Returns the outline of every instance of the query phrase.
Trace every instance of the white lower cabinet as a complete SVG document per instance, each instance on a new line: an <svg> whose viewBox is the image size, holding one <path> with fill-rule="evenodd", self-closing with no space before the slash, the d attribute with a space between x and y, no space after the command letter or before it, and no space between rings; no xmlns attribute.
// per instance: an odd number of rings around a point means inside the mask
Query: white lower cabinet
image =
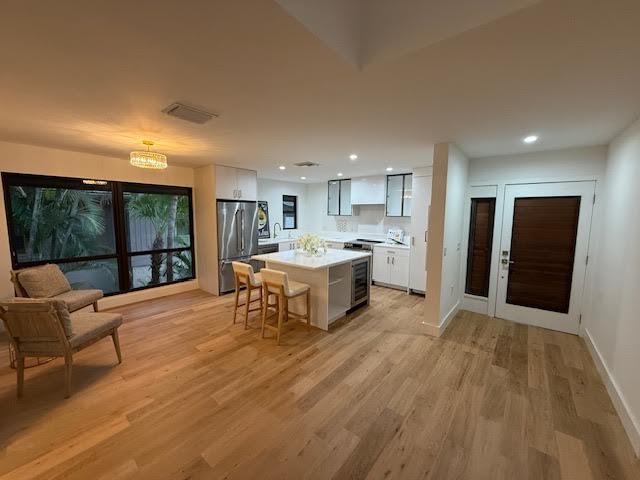
<svg viewBox="0 0 640 480"><path fill-rule="evenodd" d="M278 251L280 251L295 250L296 246L296 241L294 240L279 242L278 247Z"/></svg>
<svg viewBox="0 0 640 480"><path fill-rule="evenodd" d="M373 256L372 281L398 287L407 288L409 279L409 250L405 249L382 246L375 246Z"/></svg>

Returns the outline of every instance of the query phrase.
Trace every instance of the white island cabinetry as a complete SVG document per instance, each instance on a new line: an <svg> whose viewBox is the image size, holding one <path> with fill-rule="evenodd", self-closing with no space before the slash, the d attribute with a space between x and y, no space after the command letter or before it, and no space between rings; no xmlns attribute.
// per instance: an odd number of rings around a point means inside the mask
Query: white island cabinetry
<svg viewBox="0 0 640 480"><path fill-rule="evenodd" d="M296 250L281 251L274 253L255 255L253 259L265 262L267 268L283 271L288 273L290 279L310 285L311 289L311 324L326 331L332 322L344 316L352 306L352 276L353 266L365 259L368 266L367 272L370 272L370 253L347 250L338 250L332 249L322 256L309 256ZM292 312L303 314L305 310L304 298L291 299L289 307ZM367 286L366 301L369 302ZM367 283L370 279L370 273L367 274Z"/></svg>

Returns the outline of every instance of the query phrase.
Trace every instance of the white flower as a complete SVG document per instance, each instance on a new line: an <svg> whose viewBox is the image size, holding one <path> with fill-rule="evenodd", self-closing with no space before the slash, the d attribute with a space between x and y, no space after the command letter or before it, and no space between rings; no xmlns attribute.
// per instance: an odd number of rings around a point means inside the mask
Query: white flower
<svg viewBox="0 0 640 480"><path fill-rule="evenodd" d="M300 237L297 242L297 246L303 251L311 255L318 255L326 253L326 243L323 239L316 235L312 234L305 234Z"/></svg>

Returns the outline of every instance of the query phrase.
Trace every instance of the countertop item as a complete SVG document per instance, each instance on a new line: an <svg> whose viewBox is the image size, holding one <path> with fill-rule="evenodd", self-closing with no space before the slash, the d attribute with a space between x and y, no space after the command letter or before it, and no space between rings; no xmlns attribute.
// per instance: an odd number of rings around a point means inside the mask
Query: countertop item
<svg viewBox="0 0 640 480"><path fill-rule="evenodd" d="M266 254L254 255L251 259L262 261L292 266L308 270L315 270L327 268L337 265L350 262L357 259L368 257L372 254L368 252L363 252L347 250L332 249L328 249L326 254L322 256L308 256L304 253L296 250L290 250L281 252Z"/></svg>
<svg viewBox="0 0 640 480"><path fill-rule="evenodd" d="M394 242L384 242L375 245L374 248L379 247L386 248L390 248L409 249L409 245L403 244L398 244Z"/></svg>

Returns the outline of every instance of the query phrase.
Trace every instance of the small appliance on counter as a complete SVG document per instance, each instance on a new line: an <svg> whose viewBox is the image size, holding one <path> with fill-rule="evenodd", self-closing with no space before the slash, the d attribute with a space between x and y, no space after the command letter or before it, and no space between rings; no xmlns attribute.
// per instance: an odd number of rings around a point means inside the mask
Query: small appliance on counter
<svg viewBox="0 0 640 480"><path fill-rule="evenodd" d="M387 241L390 243L396 243L405 245L404 244L404 231L401 229L389 229L387 235Z"/></svg>

